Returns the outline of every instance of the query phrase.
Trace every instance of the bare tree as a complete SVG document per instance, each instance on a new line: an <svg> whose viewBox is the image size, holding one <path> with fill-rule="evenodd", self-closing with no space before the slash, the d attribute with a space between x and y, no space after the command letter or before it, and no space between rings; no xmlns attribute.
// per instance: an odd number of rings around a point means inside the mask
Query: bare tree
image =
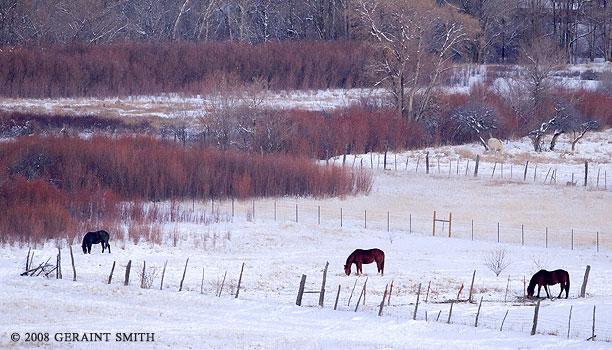
<svg viewBox="0 0 612 350"><path fill-rule="evenodd" d="M480 103L470 102L455 109L450 118L455 121L458 125L454 135L471 134L475 134L479 142L484 146L485 150L489 149L488 145L484 138L484 134L497 127L497 113L495 109L489 106Z"/></svg>
<svg viewBox="0 0 612 350"><path fill-rule="evenodd" d="M498 276L511 264L511 261L506 250L504 249L498 249L489 252L484 258L483 262L485 266Z"/></svg>
<svg viewBox="0 0 612 350"><path fill-rule="evenodd" d="M373 68L381 77L377 84L386 86L394 97L396 109L402 115L414 120L420 119L428 105L435 87L441 74L448 69L453 50L466 38L465 25L470 20L448 7L440 7L428 0L415 1L399 0L360 0L358 11L363 21L369 28L378 52ZM420 94L420 103L416 102L417 94Z"/></svg>

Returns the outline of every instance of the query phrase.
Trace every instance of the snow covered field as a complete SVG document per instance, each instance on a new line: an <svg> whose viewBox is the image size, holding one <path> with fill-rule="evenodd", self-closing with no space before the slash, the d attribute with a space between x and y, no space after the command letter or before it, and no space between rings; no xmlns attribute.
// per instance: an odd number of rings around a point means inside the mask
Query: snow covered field
<svg viewBox="0 0 612 350"><path fill-rule="evenodd" d="M612 334L612 278L610 224L612 189L596 188L592 181L588 187L543 183L545 174L536 174L536 181L522 181L524 161L538 162L543 171L554 165L564 174L575 171L578 175L585 159L597 164L592 166L610 171L610 131L588 136L572 154L561 141L557 152L532 153L526 140L504 144L507 153L502 156L483 154L478 145L430 149L430 156L446 155L449 160L464 157L459 170L463 173L469 153L482 155L480 177L457 175L454 168L433 167L429 175L423 174L424 151L398 154L398 171L392 162L385 172L376 155L361 155L347 164L374 168L375 184L370 196L339 199L282 198L235 203L233 220L207 226L172 222L165 226L162 246L114 240L111 254L102 254L96 245L91 255L83 255L78 242L73 245L78 281L73 282L68 248L61 243L63 280L19 276L23 270L28 247L0 247L0 349L128 348L219 349L356 349L559 348L582 349L611 348ZM530 336L535 302L523 300L524 281L541 268L568 270L571 278L570 299L542 300L537 335ZM342 270L346 258L355 248L382 248L386 253L385 276L377 276L375 265L364 265L365 276L346 276ZM306 290L319 290L325 262L330 262L324 308L317 307L318 294L305 294L302 308L294 305L301 274L307 274ZM601 231L601 248L598 253L592 243L577 244L572 251L567 240L569 228L587 232ZM436 209L442 218L453 212L453 238L449 239L440 225L437 237L431 237L432 213ZM504 250L511 264L498 276L485 266L484 259L497 250ZM67 342L65 333L110 333L108 342ZM34 265L56 257L57 249L55 241L34 248ZM507 167L502 178L490 176L495 161L518 167L519 179L510 179ZM140 289L139 273L145 260L148 271L157 270L152 289ZM231 217L231 203L195 203L195 210L217 210ZM394 281L390 303L379 318L378 309L385 287ZM578 298L586 264L591 266L586 298ZM49 333L49 341L26 342L27 332ZM355 313L355 303L367 277L366 299ZM133 261L130 286L122 285L128 259ZM238 299L234 298L242 262L246 265ZM451 302L463 286L459 302L453 306L451 325L447 324ZM465 302L475 269L473 304ZM546 249L541 232L545 226L550 228L550 245ZM592 335L593 309L596 305L595 342L584 341ZM419 283L421 294L416 320L412 320ZM168 261L163 290L159 290L162 266ZM475 240L470 239L469 220L477 222ZM478 328L473 327L480 299L483 299ZM502 222L501 243L497 243L495 222ZM189 261L182 291L178 291L187 257ZM519 242L521 223L526 225L524 246ZM116 265L111 285L106 284L114 260ZM338 311L332 309L340 285ZM342 228L339 223L339 207L344 209ZM118 343L117 333L132 337ZM295 220L295 204L299 205L299 220ZM12 333L17 333L21 340L11 341ZM388 231L386 212L392 213ZM321 225L317 222L319 205L321 209ZM420 170L416 173L416 163L420 154ZM550 288L557 297L559 285ZM215 296L223 282L221 297ZM570 307L572 316L568 335ZM407 226L409 212L412 226Z"/></svg>

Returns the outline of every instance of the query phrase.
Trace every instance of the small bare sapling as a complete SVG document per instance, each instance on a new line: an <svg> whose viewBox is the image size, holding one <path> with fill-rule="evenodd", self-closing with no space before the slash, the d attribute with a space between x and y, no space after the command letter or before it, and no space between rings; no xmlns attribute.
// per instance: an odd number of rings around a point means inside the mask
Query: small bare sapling
<svg viewBox="0 0 612 350"><path fill-rule="evenodd" d="M136 269L139 279L142 283L141 287L145 289L150 289L152 286L156 277L157 277L160 271L159 266L146 266L146 269L144 271L144 278L143 275L143 266L139 265Z"/></svg>
<svg viewBox="0 0 612 350"><path fill-rule="evenodd" d="M504 249L498 249L490 251L485 257L483 262L483 264L498 276L511 264L511 260L506 250Z"/></svg>

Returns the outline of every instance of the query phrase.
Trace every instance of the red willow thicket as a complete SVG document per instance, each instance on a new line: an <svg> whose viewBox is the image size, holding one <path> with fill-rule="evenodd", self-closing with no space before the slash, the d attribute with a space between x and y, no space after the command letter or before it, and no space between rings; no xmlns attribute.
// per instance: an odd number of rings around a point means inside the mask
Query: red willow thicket
<svg viewBox="0 0 612 350"><path fill-rule="evenodd" d="M42 47L20 47L6 48L0 51L0 95L10 97L54 98L59 97L144 95L166 93L202 94L212 90L229 89L257 82L273 89L307 89L346 88L371 85L365 69L369 55L369 49L361 44L353 42L272 42L254 46L249 44L232 42L206 42L200 43L179 42L175 43L119 43L107 45L91 45L79 44Z"/></svg>
<svg viewBox="0 0 612 350"><path fill-rule="evenodd" d="M343 196L369 192L373 180L367 173L350 171L334 166L320 166L304 158L297 159L281 155L253 155L231 151L223 151L207 148L183 148L176 144L147 137L124 137L116 139L95 136L88 140L78 138L31 136L0 144L0 213L0 242L39 242L43 239L68 237L71 242L75 231L87 223L109 226L143 217L142 205L127 219L122 201L153 201L173 199L218 199L292 195L322 197L327 196Z"/></svg>

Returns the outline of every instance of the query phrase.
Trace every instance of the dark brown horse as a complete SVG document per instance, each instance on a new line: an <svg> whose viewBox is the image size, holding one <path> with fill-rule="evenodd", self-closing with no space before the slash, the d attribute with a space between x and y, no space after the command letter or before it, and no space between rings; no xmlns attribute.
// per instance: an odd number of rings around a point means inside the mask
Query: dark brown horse
<svg viewBox="0 0 612 350"><path fill-rule="evenodd" d="M367 250L357 249L350 254L346 261L344 268L346 275L350 277L351 271L351 267L353 263L356 264L356 274L359 275L362 273L362 264L369 264L375 261L377 265L378 272L384 275L384 265L385 255L383 251L379 249L376 248Z"/></svg>
<svg viewBox="0 0 612 350"><path fill-rule="evenodd" d="M83 253L86 254L88 253L91 254L91 248L92 244L96 244L101 243L102 249L103 254L106 248L108 248L108 253L111 253L111 250L109 242L109 233L103 230L99 230L101 231L89 232L84 236L82 244Z"/></svg>
<svg viewBox="0 0 612 350"><path fill-rule="evenodd" d="M570 283L569 273L567 271L560 269L552 271L541 270L534 274L530 281L527 291L529 298L533 297L534 293L535 285L538 284L538 292L537 297L541 296L540 295L540 291L542 286L544 286L548 299L550 297L548 285L554 285L560 282L561 288L560 295L556 298L560 298L565 289L566 295L566 299L568 298Z"/></svg>

